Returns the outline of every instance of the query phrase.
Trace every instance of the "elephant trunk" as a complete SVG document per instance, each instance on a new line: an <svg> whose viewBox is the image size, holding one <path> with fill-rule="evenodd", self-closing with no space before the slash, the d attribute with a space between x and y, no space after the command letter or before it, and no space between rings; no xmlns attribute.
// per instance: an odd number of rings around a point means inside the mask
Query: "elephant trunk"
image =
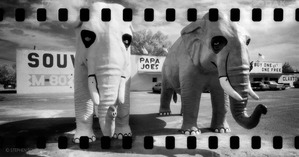
<svg viewBox="0 0 299 157"><path fill-rule="evenodd" d="M247 110L246 108L248 100L248 95L250 95L254 98L258 99L258 96L252 91L249 79L249 72L248 70L244 70L238 71L240 70L236 71L232 71L228 72L228 78L230 83L232 87L243 99L244 100L237 100L233 98L230 95L230 106L231 112L234 118L238 124L247 129L251 129L257 126L259 122L261 115L262 114L266 114L267 112L267 108L263 105L258 105L255 109L251 116L247 116Z"/></svg>
<svg viewBox="0 0 299 157"><path fill-rule="evenodd" d="M105 71L109 71L109 74L104 72L97 72L101 74L93 75L89 75L89 86L90 94L92 99L95 104L95 112L99 119L100 126L103 134L104 136L108 136L112 137L114 133L115 129L115 119L117 115L117 110L118 104L123 103L124 99L124 84L125 80L124 76L118 75L120 74L119 72L113 73L114 70L109 69Z"/></svg>

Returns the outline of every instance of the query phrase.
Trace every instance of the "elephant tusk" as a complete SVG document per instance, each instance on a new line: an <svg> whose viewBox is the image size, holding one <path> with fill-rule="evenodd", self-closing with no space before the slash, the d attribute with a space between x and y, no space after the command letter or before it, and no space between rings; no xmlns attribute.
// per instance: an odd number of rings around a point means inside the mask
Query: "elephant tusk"
<svg viewBox="0 0 299 157"><path fill-rule="evenodd" d="M233 98L237 100L238 101L242 101L243 99L232 87L229 82L227 77L220 77L219 79L221 87L222 87L225 92Z"/></svg>
<svg viewBox="0 0 299 157"><path fill-rule="evenodd" d="M121 76L120 82L118 95L118 99L120 104L124 104L125 100L125 88L126 84L125 86L126 82L126 77L125 76Z"/></svg>
<svg viewBox="0 0 299 157"><path fill-rule="evenodd" d="M253 99L258 100L259 100L259 97L252 89L250 82L249 81L248 88L248 93Z"/></svg>
<svg viewBox="0 0 299 157"><path fill-rule="evenodd" d="M95 105L99 105L100 103L100 99L99 94L97 88L97 83L96 76L94 75L89 75L88 78L88 85L90 93L91 99L92 97L93 102Z"/></svg>
<svg viewBox="0 0 299 157"><path fill-rule="evenodd" d="M94 105L94 112L97 118L98 117L99 117L98 109L98 105Z"/></svg>

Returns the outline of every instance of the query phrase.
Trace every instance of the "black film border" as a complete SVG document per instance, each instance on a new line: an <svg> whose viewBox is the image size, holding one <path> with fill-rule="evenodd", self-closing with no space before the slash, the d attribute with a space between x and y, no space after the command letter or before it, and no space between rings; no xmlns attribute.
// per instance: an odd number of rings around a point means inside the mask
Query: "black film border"
<svg viewBox="0 0 299 157"><path fill-rule="evenodd" d="M15 8L14 13L15 17L15 21L20 22L24 22L26 19L26 10L23 8ZM284 18L284 8L273 8L273 20L276 22L282 22ZM170 22L176 22L176 12L175 8L167 8L165 11L165 21ZM262 8L253 8L251 12L251 18L253 22L259 22L263 20L262 15ZM143 12L144 16L144 22L154 22L155 10L151 8L145 8ZM38 8L36 11L36 20L39 22L44 22L48 20L47 15L47 10L44 8ZM61 22L67 22L68 20L69 13L67 8L58 8L58 15L57 20ZM230 20L234 22L240 21L240 14L243 12L238 8L230 8ZM131 8L123 8L123 21L129 22L133 21L134 13ZM196 21L197 17L197 8L188 8L187 11L186 18L188 22ZM81 8L79 13L79 17L80 21L85 22L89 21L89 8ZM111 19L111 10L108 8L101 9L101 20L104 22L109 22ZM218 21L218 8L209 8L209 19L212 21ZM5 20L6 12L7 10L4 8L0 8L0 23ZM295 18L293 19L299 23L299 7L294 10Z"/></svg>

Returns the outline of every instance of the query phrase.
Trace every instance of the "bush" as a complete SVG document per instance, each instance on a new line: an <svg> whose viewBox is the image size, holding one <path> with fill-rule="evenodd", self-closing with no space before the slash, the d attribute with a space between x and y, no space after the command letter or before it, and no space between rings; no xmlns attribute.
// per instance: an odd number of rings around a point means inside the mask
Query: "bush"
<svg viewBox="0 0 299 157"><path fill-rule="evenodd" d="M168 40L168 36L159 31L155 33L149 30L142 30L133 33L133 39L131 49L131 54L140 55L144 54L143 53L142 49L144 48L145 49L148 51L148 55L153 56L164 56L168 53L164 50L171 46L171 42Z"/></svg>
<svg viewBox="0 0 299 157"><path fill-rule="evenodd" d="M293 73L294 71L293 67L287 62L286 61L282 67L282 72L285 73Z"/></svg>
<svg viewBox="0 0 299 157"><path fill-rule="evenodd" d="M16 84L16 68L15 64L11 65L3 64L5 65L1 65L0 68L0 84Z"/></svg>

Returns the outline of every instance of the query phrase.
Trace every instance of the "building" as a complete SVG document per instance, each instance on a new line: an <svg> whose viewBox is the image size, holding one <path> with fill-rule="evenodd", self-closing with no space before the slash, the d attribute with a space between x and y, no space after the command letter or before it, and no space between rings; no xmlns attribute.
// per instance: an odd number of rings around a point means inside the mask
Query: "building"
<svg viewBox="0 0 299 157"><path fill-rule="evenodd" d="M282 83L291 87L293 87L293 82L297 80L298 77L299 79L299 74L297 73L282 73L282 66L283 64L278 62L262 61L253 61L252 64L252 69L250 73L250 80L251 82L258 81L264 82L265 81L274 81L278 83Z"/></svg>
<svg viewBox="0 0 299 157"><path fill-rule="evenodd" d="M282 75L281 76L278 81L278 83L282 83L288 85L290 85L290 87L294 87L293 82L297 80L299 77L299 73L285 73Z"/></svg>
<svg viewBox="0 0 299 157"><path fill-rule="evenodd" d="M38 93L70 93L74 92L74 70L75 54L74 52L54 51L34 50L22 49L17 51L16 61L17 65L17 93L23 94ZM150 56L144 55L131 55L131 91L146 91L151 90L155 83L161 82L161 72L165 57Z"/></svg>
<svg viewBox="0 0 299 157"><path fill-rule="evenodd" d="M158 82L162 82L162 77L161 73L163 64L165 59L165 56L157 56L137 55L131 55L131 91L142 91L151 90L154 85Z"/></svg>
<svg viewBox="0 0 299 157"><path fill-rule="evenodd" d="M17 66L17 93L25 94L36 93L70 93L74 92L74 69L75 53L71 52L35 50L22 49L17 51L17 56L16 60ZM162 81L161 74L162 68L165 58L164 56L132 55L131 55L131 91L150 91L155 84ZM252 64L252 69L250 75L250 82L259 81L269 81L269 80L290 85L292 87L295 80L299 78L299 74L282 74L282 63L259 61L254 61Z"/></svg>
<svg viewBox="0 0 299 157"><path fill-rule="evenodd" d="M275 62L261 61L253 61L251 65L252 66L252 70L250 72L250 80L251 82L256 81L263 81L261 82L268 81L274 81L278 82L278 81L282 74L282 63Z"/></svg>

